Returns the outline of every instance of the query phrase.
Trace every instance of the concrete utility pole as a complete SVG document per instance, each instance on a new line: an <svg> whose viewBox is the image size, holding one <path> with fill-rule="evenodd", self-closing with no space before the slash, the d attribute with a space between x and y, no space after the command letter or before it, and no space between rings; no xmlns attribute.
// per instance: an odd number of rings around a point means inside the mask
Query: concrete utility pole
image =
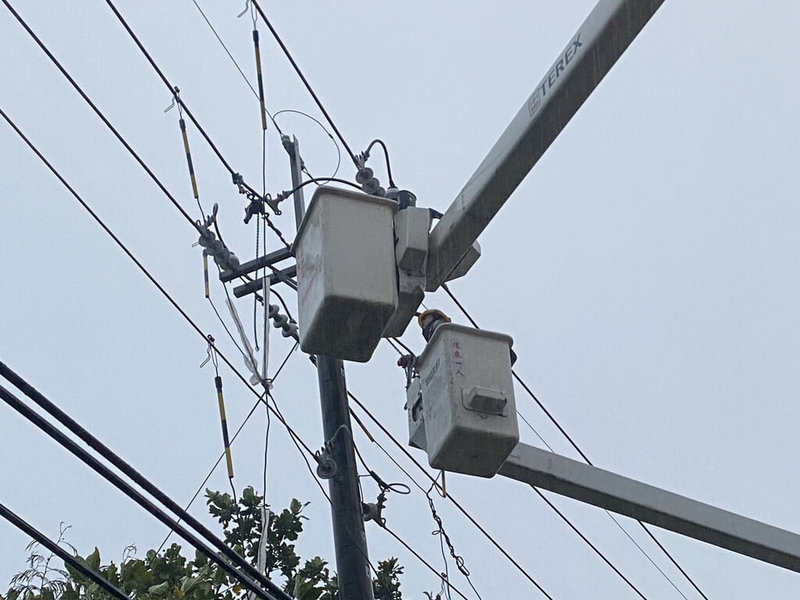
<svg viewBox="0 0 800 600"><path fill-rule="evenodd" d="M352 432L343 361L329 357L316 355L326 455L322 458L330 463L327 473L323 467L320 473L328 479L340 600L373 600L372 580L370 574L362 505L358 484L358 475L352 439ZM284 138L283 143L290 158L293 186L297 187L301 181L302 161L297 140ZM294 193L295 216L298 230L304 216L305 206L302 189L297 189Z"/></svg>

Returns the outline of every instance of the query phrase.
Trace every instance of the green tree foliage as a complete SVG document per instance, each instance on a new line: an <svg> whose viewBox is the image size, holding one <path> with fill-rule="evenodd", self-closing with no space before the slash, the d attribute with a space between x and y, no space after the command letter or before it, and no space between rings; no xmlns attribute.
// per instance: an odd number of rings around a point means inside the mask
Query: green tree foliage
<svg viewBox="0 0 800 600"><path fill-rule="evenodd" d="M139 559L133 546L126 548L122 561L104 563L97 548L86 557L75 556L83 563L136 600L243 600L248 593L206 556L198 551L190 558L184 554L181 545L174 543L163 551L149 550ZM295 544L303 530L305 504L293 499L290 506L271 516L268 529L264 571L289 594L300 600L335 600L339 597L336 575L331 573L325 560L318 556L303 561L296 551ZM0 600L108 600L109 595L96 584L67 565L65 570L52 566L50 557L39 554L37 544L31 544L27 569L14 577L5 596L0 593ZM247 486L238 500L229 494L207 490L206 496L209 512L221 525L226 544L257 567L262 524L263 497ZM373 586L376 600L402 600L399 577L404 572L395 557L378 563ZM59 540L64 546L64 531L63 526Z"/></svg>

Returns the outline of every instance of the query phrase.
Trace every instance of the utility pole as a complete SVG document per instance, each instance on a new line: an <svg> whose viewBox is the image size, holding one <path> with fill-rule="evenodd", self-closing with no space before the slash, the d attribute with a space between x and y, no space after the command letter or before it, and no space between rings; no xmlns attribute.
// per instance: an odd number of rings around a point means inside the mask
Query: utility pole
<svg viewBox="0 0 800 600"><path fill-rule="evenodd" d="M317 355L316 359L325 445L323 465L318 472L328 479L339 591L340 600L373 600L372 580L370 574L362 505L359 489L343 361L325 356ZM292 181L295 188L300 184L302 161L297 140L284 136L283 144L290 158ZM294 191L294 200L296 224L298 229L303 218L305 207L302 188Z"/></svg>

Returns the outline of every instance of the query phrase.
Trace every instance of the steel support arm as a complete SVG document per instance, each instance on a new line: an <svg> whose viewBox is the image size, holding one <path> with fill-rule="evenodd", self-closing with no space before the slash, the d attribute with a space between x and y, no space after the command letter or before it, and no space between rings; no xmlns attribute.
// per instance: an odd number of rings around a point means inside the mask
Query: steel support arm
<svg viewBox="0 0 800 600"><path fill-rule="evenodd" d="M800 573L800 535L690 499L668 491L585 464L559 455L520 443L499 471L501 475L633 518L745 555Z"/></svg>
<svg viewBox="0 0 800 600"><path fill-rule="evenodd" d="M427 289L432 292L439 287L516 188L660 6L664 0L600 0L543 78L431 233Z"/></svg>

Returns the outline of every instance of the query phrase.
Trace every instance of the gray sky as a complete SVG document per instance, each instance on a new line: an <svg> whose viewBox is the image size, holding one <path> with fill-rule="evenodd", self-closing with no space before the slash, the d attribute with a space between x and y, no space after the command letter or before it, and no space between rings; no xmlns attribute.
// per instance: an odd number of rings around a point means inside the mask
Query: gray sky
<svg viewBox="0 0 800 600"><path fill-rule="evenodd" d="M798 532L796 471L800 333L800 243L797 239L800 135L797 31L800 9L795 3L668 0L533 170L481 238L483 257L452 289L483 327L513 335L522 376L597 465L778 526ZM4 123L0 124L3 284L0 294L0 357L181 503L189 499L221 451L212 369L199 370L206 346ZM420 204L444 211L595 3L591 0L563 2L266 3L264 7L355 152L378 136L388 143L396 182L416 193ZM197 322L242 366L203 295L201 256L192 230L4 10L0 11L0 104ZM17 3L17 8L188 211L196 218L177 122L168 93L103 3ZM128 543L143 551L161 543L164 528L5 407L0 410L0 500L54 537L61 521L72 526L67 538L85 555L97 544L106 560L117 560ZM119 8L235 169L259 186L261 141L257 103L193 5L189 2L120 3ZM525 485L499 479L479 480L448 476L448 489L554 598L635 596ZM710 598L786 598L800 591L798 575L671 534L658 536ZM272 422L268 499L279 508L293 496L312 503L301 552L333 559L328 506L284 431ZM482 598L539 597L534 587L449 504L439 499L437 509ZM552 500L651 598L681 598L604 513L555 496ZM202 203L218 203L225 240L243 260L253 256L255 232L241 223L245 201L193 126L188 127ZM402 442L405 435L403 379L393 349L383 344L368 365L348 365L348 386ZM312 448L322 445L315 372L299 352L276 381L274 393L287 419ZM416 493L389 497L387 522L436 567L444 568L426 499ZM268 108L318 112L264 26L260 25ZM316 175L330 175L337 161L333 143L316 124L295 114L278 116L281 128L298 136L308 168ZM410 599L439 588L436 578L382 531L367 523L371 558L398 556L406 569L402 587ZM201 4L248 74L253 71L250 19L235 19L244 6L205 1ZM259 410L234 446L237 488L262 485L265 416ZM24 565L26 537L0 522L0 588ZM273 194L290 186L286 158L273 129L268 132L267 187ZM517 406L557 452L575 454L520 388ZM229 423L237 428L255 399L224 369ZM621 522L690 598L698 597L633 522ZM364 436L356 441L372 466L386 481L407 480ZM442 293L425 300L465 322ZM272 335L273 370L291 346ZM294 218L289 210L274 221L289 236ZM410 326L404 341L421 351L423 338ZM450 563L451 579L464 592L470 588ZM228 489L221 468L208 485ZM535 434L522 426L522 440L537 445ZM343 158L340 175L352 179L352 166ZM222 308L224 293L217 284L211 294ZM238 306L251 322L252 300ZM379 151L373 165L385 182ZM365 497L378 492L364 479ZM293 293L278 289L294 305Z"/></svg>

